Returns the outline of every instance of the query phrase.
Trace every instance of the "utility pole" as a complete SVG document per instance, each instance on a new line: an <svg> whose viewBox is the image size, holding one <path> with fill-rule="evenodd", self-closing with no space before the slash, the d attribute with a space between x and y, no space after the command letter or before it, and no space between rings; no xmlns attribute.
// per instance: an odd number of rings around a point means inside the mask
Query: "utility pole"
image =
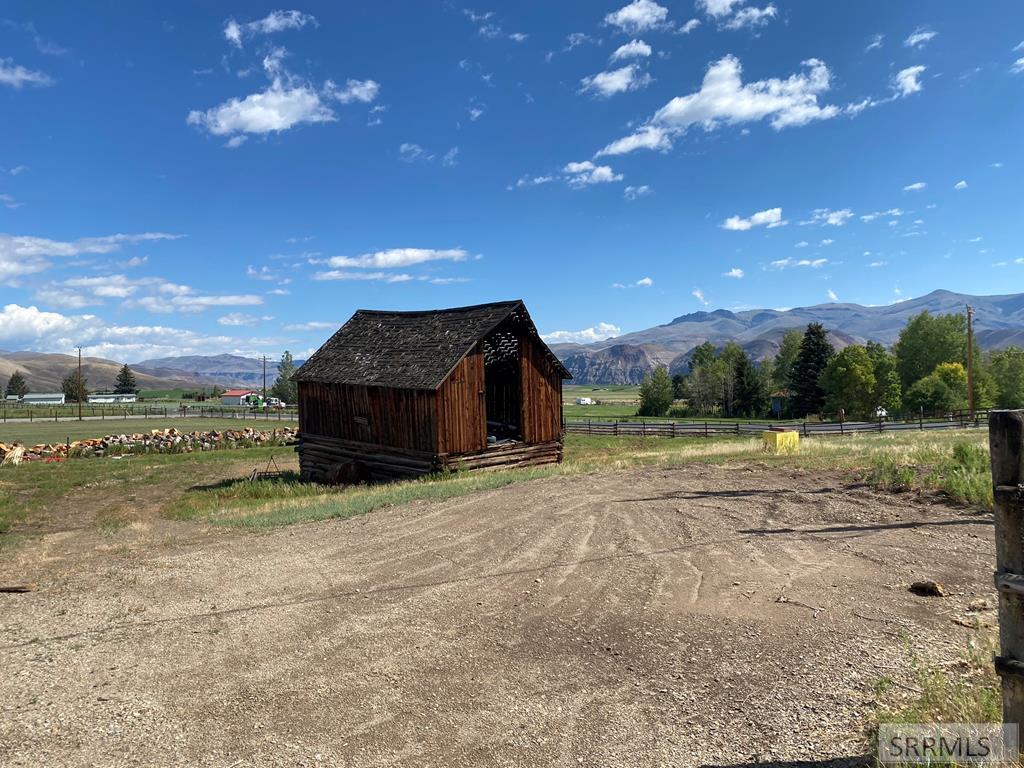
<svg viewBox="0 0 1024 768"><path fill-rule="evenodd" d="M266 403L267 394L266 379L266 370L267 356L263 354L262 358L263 368L263 382L262 395L264 403Z"/></svg>
<svg viewBox="0 0 1024 768"><path fill-rule="evenodd" d="M77 347L78 355L78 371L77 375L78 377L76 390L78 405L78 420L82 422L82 405L81 398L83 394L83 389L84 389L82 377L81 358L81 347Z"/></svg>
<svg viewBox="0 0 1024 768"><path fill-rule="evenodd" d="M967 366L968 409L970 419L974 418L975 403L974 392L973 340L973 318L975 310L971 305L966 305L967 327L967 352L966 356Z"/></svg>

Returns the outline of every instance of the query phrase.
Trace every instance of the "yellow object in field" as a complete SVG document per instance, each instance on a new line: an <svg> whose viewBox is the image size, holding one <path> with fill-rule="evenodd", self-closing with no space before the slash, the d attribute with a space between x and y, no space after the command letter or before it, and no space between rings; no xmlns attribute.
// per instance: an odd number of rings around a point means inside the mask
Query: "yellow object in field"
<svg viewBox="0 0 1024 768"><path fill-rule="evenodd" d="M784 453L794 453L799 451L799 433L795 431L765 431L762 433L763 447L764 452L777 454Z"/></svg>

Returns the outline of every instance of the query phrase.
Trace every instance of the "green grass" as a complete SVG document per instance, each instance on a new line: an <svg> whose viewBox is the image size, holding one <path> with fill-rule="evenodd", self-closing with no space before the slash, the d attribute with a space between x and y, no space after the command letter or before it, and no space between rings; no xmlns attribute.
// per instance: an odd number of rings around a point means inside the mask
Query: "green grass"
<svg viewBox="0 0 1024 768"><path fill-rule="evenodd" d="M989 455L984 436L976 436L966 440L961 434L945 440L923 439L914 447L873 455L871 467L866 474L867 481L877 487L898 492L924 489L941 491L952 500L986 509L992 509L993 497Z"/></svg>
<svg viewBox="0 0 1024 768"><path fill-rule="evenodd" d="M153 417L146 419L139 418L78 421L48 421L8 423L0 423L0 442L7 443L18 442L29 446L42 443L62 443L66 441L101 437L111 434L145 433L155 429L165 429L172 427L184 432L235 429L250 427L266 430L272 430L279 427L296 427L295 420L262 419L176 418Z"/></svg>
<svg viewBox="0 0 1024 768"><path fill-rule="evenodd" d="M986 632L969 644L958 663L952 666L940 666L926 661L916 652L910 650L909 671L912 685L902 684L889 677L878 678L871 686L876 708L872 722L866 733L866 750L875 751L879 726L888 723L997 723L1002 721L1001 683L992 663L992 655L998 645L992 632ZM939 762L931 764L953 766L957 763Z"/></svg>
<svg viewBox="0 0 1024 768"><path fill-rule="evenodd" d="M166 509L171 510L190 493L188 489L212 474L224 474L223 466L239 465L238 477L255 467L265 466L271 456L293 456L291 449L278 446L184 454L155 454L114 459L79 459L59 463L29 462L0 468L0 550L10 548L18 539L17 525L43 510L54 509L77 500L81 504L101 496L104 500L96 522L102 529L111 530L122 526L124 508L132 504L126 497L145 486L160 485Z"/></svg>
<svg viewBox="0 0 1024 768"><path fill-rule="evenodd" d="M964 435L903 433L840 439L823 438L804 440L800 454L776 456L763 453L760 440L743 437L708 440L698 437L666 438L567 436L564 463L525 470L502 470L485 473L456 473L384 485L335 488L303 483L295 476L257 483L239 482L187 494L173 514L184 519L199 518L222 524L260 527L365 514L381 508L423 499L444 499L544 477L581 474L643 466L670 466L688 463L757 462L769 465L870 473L892 461L901 468L913 460L921 462L907 486L916 488L931 473L944 478L958 478L964 455L971 454L970 476L975 483L979 464L974 449L963 449ZM868 479L876 485L887 487L881 479Z"/></svg>

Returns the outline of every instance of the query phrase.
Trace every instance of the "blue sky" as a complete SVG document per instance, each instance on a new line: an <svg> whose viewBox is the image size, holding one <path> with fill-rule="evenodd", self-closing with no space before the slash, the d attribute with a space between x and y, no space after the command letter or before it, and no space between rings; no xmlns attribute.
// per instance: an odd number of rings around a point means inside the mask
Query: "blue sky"
<svg viewBox="0 0 1024 768"><path fill-rule="evenodd" d="M91 354L126 360L195 353L307 354L358 307L410 310L524 297L540 329L550 340L587 340L643 328L701 308L789 307L834 301L883 304L945 288L978 294L1024 291L1024 250L1020 249L1024 110L1024 5L1014 2L805 3L758 0L459 3L306 3L293 7L252 3L39 3L7 1L0 12L0 348L67 352L80 343Z"/></svg>

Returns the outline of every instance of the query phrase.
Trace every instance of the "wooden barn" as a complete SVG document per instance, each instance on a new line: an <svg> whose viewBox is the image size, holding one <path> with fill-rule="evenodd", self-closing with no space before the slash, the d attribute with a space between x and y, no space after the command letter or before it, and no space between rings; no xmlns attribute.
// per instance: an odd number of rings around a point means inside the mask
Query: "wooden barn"
<svg viewBox="0 0 1024 768"><path fill-rule="evenodd" d="M341 471L357 467L375 479L418 476L446 468L482 468L532 465L561 461L563 449L562 381L572 376L541 339L522 301L512 301L457 308L415 312L358 311L294 374L298 389L300 466L303 476L314 480L335 479Z"/></svg>

